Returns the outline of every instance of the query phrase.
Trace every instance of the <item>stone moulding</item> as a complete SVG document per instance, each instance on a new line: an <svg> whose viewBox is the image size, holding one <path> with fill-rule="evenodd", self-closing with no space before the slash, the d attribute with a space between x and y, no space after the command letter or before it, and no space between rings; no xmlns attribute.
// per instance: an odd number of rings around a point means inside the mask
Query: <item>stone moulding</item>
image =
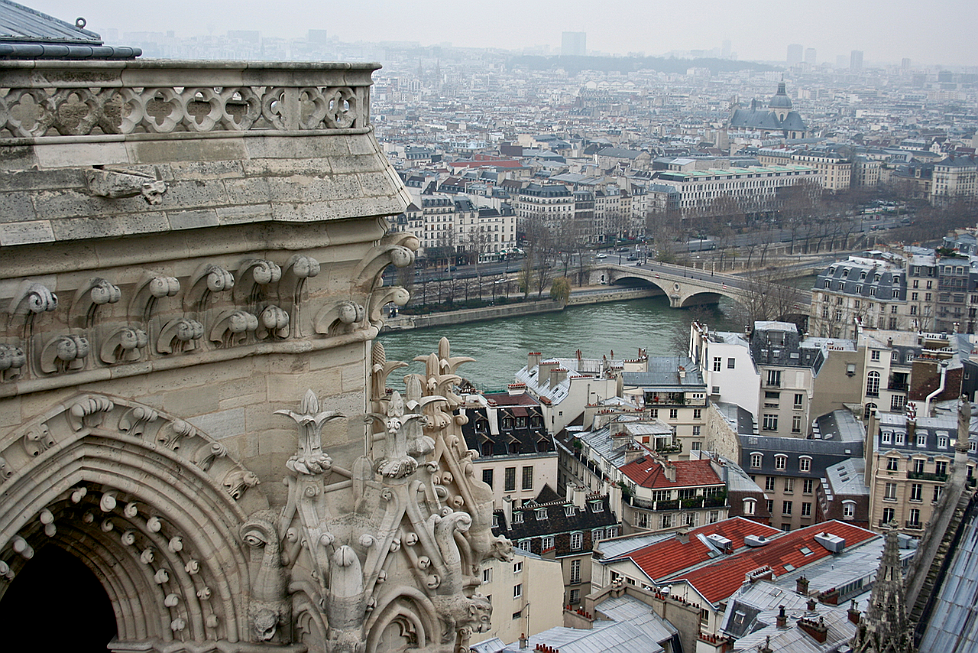
<svg viewBox="0 0 978 653"><path fill-rule="evenodd" d="M127 61L58 62L50 61L0 61L0 142L7 139L140 134L286 132L325 132L369 129L369 77L379 64L266 64L251 62L201 62Z"/></svg>
<svg viewBox="0 0 978 653"><path fill-rule="evenodd" d="M149 407L114 396L88 394L65 401L0 441L0 485L5 499L0 505L0 556L6 570L0 582L0 596L37 549L47 541L85 559L101 579L117 616L118 650L126 650L127 642L138 643L138 650L183 651L182 642L195 641L194 650L207 650L202 643L224 641L219 650L250 650L228 644L253 640L246 627L250 580L249 556L237 533L247 514L268 508L255 475L235 461L222 446L188 423Z"/></svg>
<svg viewBox="0 0 978 653"><path fill-rule="evenodd" d="M176 272L142 270L133 282L119 286L101 277L88 278L75 289L67 288L74 300L59 305L56 295L43 285L30 279L23 280L0 316L0 368L0 397L262 354L286 354L326 349L375 338L384 318L382 309L389 301L402 306L410 296L404 288L383 286L381 274L387 264L402 265L412 263L415 238L392 233L366 252L361 260L348 262L358 274L354 285L341 295L323 296L320 284L328 281L318 260L306 254L292 254L283 264L250 256L201 262L192 272L180 277L168 275Z"/></svg>

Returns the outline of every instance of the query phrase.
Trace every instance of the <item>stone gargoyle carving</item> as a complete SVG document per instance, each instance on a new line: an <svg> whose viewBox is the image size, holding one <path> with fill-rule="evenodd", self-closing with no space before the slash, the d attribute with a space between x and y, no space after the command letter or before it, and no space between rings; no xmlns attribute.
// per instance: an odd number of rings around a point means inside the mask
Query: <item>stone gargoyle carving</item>
<svg viewBox="0 0 978 653"><path fill-rule="evenodd" d="M436 355L425 357L427 373L407 375L403 393L386 389L387 374L405 364L387 360L382 346L375 343L371 358L371 393L362 445L351 430L356 422L337 425L338 412L325 409L312 391L307 391L296 411L279 410L298 424L296 454L286 461L288 497L272 528L271 514L251 521L248 544L265 547L257 602L249 612L254 641L276 642L286 626L283 618L286 601L291 608L293 641L327 653L364 653L389 650L415 650L426 653L467 650L474 633L488 631L492 609L489 600L475 591L481 581L480 565L488 557L511 558L511 542L491 535L492 490L478 479L459 427L462 422L453 412L455 369L468 359L452 356L445 340ZM257 550L252 558L253 569L259 565ZM280 573L287 579L284 590Z"/></svg>
<svg viewBox="0 0 978 653"><path fill-rule="evenodd" d="M118 171L95 168L86 171L86 179L89 190L93 195L114 199L131 197L142 195L146 202L151 205L157 205L162 203L162 197L167 189L167 185L157 168L155 178L145 174L131 171Z"/></svg>

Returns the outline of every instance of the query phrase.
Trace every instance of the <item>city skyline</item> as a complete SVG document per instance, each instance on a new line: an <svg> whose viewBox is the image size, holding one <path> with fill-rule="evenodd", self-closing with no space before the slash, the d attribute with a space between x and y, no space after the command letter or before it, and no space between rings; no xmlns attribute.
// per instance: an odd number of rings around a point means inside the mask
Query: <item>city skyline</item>
<svg viewBox="0 0 978 653"><path fill-rule="evenodd" d="M923 65L978 66L978 47L969 36L967 17L974 7L963 0L927 5L905 1L891 3L884 14L868 3L852 3L830 0L822 4L817 15L809 15L803 10L756 0L736 5L708 0L697 5L698 12L690 12L687 6L655 0L647 3L612 1L598 14L581 2L541 2L528 4L504 0L490 5L466 7L464 14L444 0L422 0L409 6L380 0L352 5L304 6L296 0L286 0L273 4L244 0L236 4L233 12L183 0L172 0L166 12L131 13L132 6L119 0L35 0L29 7L69 22L84 16L88 28L105 37L108 30L117 29L121 40L126 32L173 32L179 37L225 33L229 30L260 30L265 37L304 38L308 29L323 29L345 42L405 41L427 46L438 45L516 50L547 47L555 54L560 52L562 32L586 32L589 53L662 55L673 51L721 50L723 41L731 40L731 50L744 60L784 61L787 45L795 43L818 50L820 61L830 61L855 49L865 52L867 63L898 63L905 57ZM940 35L932 39L907 39L910 33Z"/></svg>

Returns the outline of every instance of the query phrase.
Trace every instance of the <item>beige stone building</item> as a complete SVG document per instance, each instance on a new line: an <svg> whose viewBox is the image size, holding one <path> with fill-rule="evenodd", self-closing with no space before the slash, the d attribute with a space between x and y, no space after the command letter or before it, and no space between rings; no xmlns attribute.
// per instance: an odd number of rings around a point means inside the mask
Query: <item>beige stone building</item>
<svg viewBox="0 0 978 653"><path fill-rule="evenodd" d="M545 630L563 625L563 603L554 599L554 588L564 584L560 561L517 550L513 561L490 559L484 562L481 569L482 583L480 590L489 600L493 607L491 626L489 630L477 636L482 640L496 637L505 642L515 641L523 634L529 637Z"/></svg>
<svg viewBox="0 0 978 653"><path fill-rule="evenodd" d="M0 202L5 208L0 243L0 611L32 633L38 648L102 648L120 651L314 651L466 648L473 634L489 628L491 606L476 590L481 563L491 554L508 559L508 542L491 536L492 492L475 474L453 413L458 401L442 383L461 363L444 342L402 395L385 391L387 374L398 366L372 345L385 304L407 302L407 293L379 281L384 267L410 265L419 241L407 234L389 234L389 218L404 211L409 198L374 139L369 113L372 64L7 60L0 62ZM58 580L85 626L61 644L19 578L25 568L42 570ZM57 22L93 47L88 56L105 54L97 35ZM82 579L93 580L103 591L78 594Z"/></svg>
<svg viewBox="0 0 978 653"><path fill-rule="evenodd" d="M927 417L883 412L879 414L879 419L870 421L872 451L867 453L867 481L870 491L869 527L879 531L884 525L894 523L899 531L919 537L936 516L935 509L953 472L955 456L955 443L958 437L958 422L955 414ZM978 427L972 419L967 438L967 470L965 475L969 489L975 486L975 468L978 463Z"/></svg>

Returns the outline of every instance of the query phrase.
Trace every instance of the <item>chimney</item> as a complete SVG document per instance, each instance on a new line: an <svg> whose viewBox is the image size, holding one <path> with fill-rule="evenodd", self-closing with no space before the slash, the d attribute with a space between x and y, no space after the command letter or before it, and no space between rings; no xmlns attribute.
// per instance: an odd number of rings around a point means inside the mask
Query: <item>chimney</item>
<svg viewBox="0 0 978 653"><path fill-rule="evenodd" d="M812 597L810 597L807 602L807 610L810 612L815 612L816 602L816 600Z"/></svg>
<svg viewBox="0 0 978 653"><path fill-rule="evenodd" d="M787 618L784 605L780 605L779 613L776 619L776 624L778 629L783 629L787 627Z"/></svg>
<svg viewBox="0 0 978 653"><path fill-rule="evenodd" d="M503 510L506 524L504 526L508 529L512 527L512 521L513 511L512 498L509 496L504 496L502 500L503 506Z"/></svg>
<svg viewBox="0 0 978 653"><path fill-rule="evenodd" d="M629 446L625 452L625 465L637 459L644 458L646 451L640 447L636 446Z"/></svg>
<svg viewBox="0 0 978 653"><path fill-rule="evenodd" d="M799 620L798 625L801 630L820 643L825 643L827 639L827 629L822 616L817 622L812 619L803 618Z"/></svg>
<svg viewBox="0 0 978 653"><path fill-rule="evenodd" d="M551 360L549 361L541 361L538 366L537 383L542 385L550 380L551 370L559 367L559 362Z"/></svg>
<svg viewBox="0 0 978 653"><path fill-rule="evenodd" d="M800 576L796 581L796 592L804 596L808 596L809 580L804 576Z"/></svg>
<svg viewBox="0 0 978 653"><path fill-rule="evenodd" d="M662 463L664 473L667 479L671 482L676 482L676 467L667 460L664 460Z"/></svg>
<svg viewBox="0 0 978 653"><path fill-rule="evenodd" d="M583 486L578 486L574 488L573 497L573 502L576 507L582 510L586 508L585 504L586 500L587 488Z"/></svg>
<svg viewBox="0 0 978 653"><path fill-rule="evenodd" d="M858 625L860 621L860 612L857 608L856 600L852 600L851 605L847 612L849 621L854 624Z"/></svg>
<svg viewBox="0 0 978 653"><path fill-rule="evenodd" d="M558 385L567 378L567 370L558 366L550 369L550 383L551 387Z"/></svg>
<svg viewBox="0 0 978 653"><path fill-rule="evenodd" d="M521 650L526 649L528 644L528 640L524 633L521 633L519 640L519 647Z"/></svg>
<svg viewBox="0 0 978 653"><path fill-rule="evenodd" d="M759 653L773 653L773 651L770 647L770 636L768 635L765 642L764 647L760 648Z"/></svg>
<svg viewBox="0 0 978 653"><path fill-rule="evenodd" d="M675 534L678 541L683 544L688 544L689 540L689 530L684 528L684 529L677 530Z"/></svg>
<svg viewBox="0 0 978 653"><path fill-rule="evenodd" d="M526 384L522 383L514 383L508 385L508 394L511 396L516 396L521 395L526 393Z"/></svg>
<svg viewBox="0 0 978 653"><path fill-rule="evenodd" d="M528 371L534 367L539 366L541 359L542 354L539 352L530 352L528 355L528 360L527 367Z"/></svg>

